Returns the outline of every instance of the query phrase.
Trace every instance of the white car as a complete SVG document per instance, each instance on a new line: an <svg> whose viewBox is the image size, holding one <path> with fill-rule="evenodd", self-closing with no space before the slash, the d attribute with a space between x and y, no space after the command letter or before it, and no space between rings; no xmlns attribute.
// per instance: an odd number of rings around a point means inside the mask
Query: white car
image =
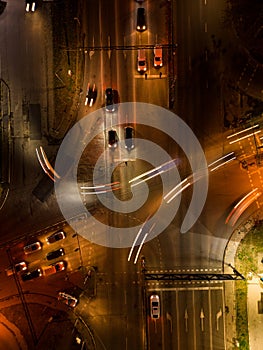
<svg viewBox="0 0 263 350"><path fill-rule="evenodd" d="M78 301L78 299L73 296L63 292L59 292L58 296L58 300L62 301L64 303L69 306L73 308L77 305Z"/></svg>
<svg viewBox="0 0 263 350"><path fill-rule="evenodd" d="M154 294L150 296L150 310L151 318L154 319L158 319L160 316L160 300L158 295Z"/></svg>
<svg viewBox="0 0 263 350"><path fill-rule="evenodd" d="M24 246L23 250L24 248L24 253L26 254L30 254L35 252L41 250L42 248L41 242L37 241L36 242L29 244L25 246Z"/></svg>

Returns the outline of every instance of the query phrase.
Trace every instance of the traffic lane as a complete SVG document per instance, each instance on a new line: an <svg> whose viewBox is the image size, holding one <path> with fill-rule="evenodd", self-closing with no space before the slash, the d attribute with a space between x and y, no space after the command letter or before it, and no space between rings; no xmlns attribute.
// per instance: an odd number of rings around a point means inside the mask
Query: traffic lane
<svg viewBox="0 0 263 350"><path fill-rule="evenodd" d="M185 288L180 288L176 294L177 298L177 303L176 316L174 322L177 322L178 326L178 332L174 340L176 341L178 350L183 348L184 349L196 349L196 334L195 313L194 294L194 290L189 289Z"/></svg>
<svg viewBox="0 0 263 350"><path fill-rule="evenodd" d="M180 335L179 331L180 327L179 314L178 295L178 291L172 288L170 291L166 290L162 292L161 306L163 315L164 323L163 328L164 328L162 341L164 345L164 349L179 350L180 339ZM187 349L187 347L184 348Z"/></svg>
<svg viewBox="0 0 263 350"><path fill-rule="evenodd" d="M163 316L160 316L160 318L156 320L151 318L150 315L148 315L147 320L148 326L147 324L148 330L148 348L151 350L159 349L163 349L162 345L163 343L162 335L163 323Z"/></svg>
<svg viewBox="0 0 263 350"><path fill-rule="evenodd" d="M215 294L222 293L222 287L208 287L207 290L200 290L195 293L195 302L198 307L196 311L196 318L195 316L197 326L196 340L197 348L206 348L208 349L212 347L216 349L213 337L216 332L214 329L216 329L216 314L215 309L218 309L217 296L212 299L212 295ZM222 337L218 349L224 348L224 334L222 331ZM211 303L216 301L216 305ZM219 341L217 337L217 345ZM214 308L211 308L213 304ZM222 299L219 301L222 302Z"/></svg>
<svg viewBox="0 0 263 350"><path fill-rule="evenodd" d="M158 69L158 71L152 68L147 72L147 79L145 75L135 74L135 81L136 101L138 102L149 103L168 108L168 95L167 88L168 82L167 78L164 73L160 79L160 73ZM164 70L165 68L161 69ZM149 123L150 125L150 120Z"/></svg>
<svg viewBox="0 0 263 350"><path fill-rule="evenodd" d="M127 275L127 272L112 273L104 272L98 275L98 279L96 300L88 300L86 304L82 305L80 312L83 318L88 318L90 327L94 330L99 342L107 348L117 348L126 349L124 348L141 349L143 346L143 334L142 313L141 290L138 284L137 275ZM107 261L109 267L109 259Z"/></svg>
<svg viewBox="0 0 263 350"><path fill-rule="evenodd" d="M211 307L212 305L211 313L212 317L211 315L212 320L211 325L212 329L213 349L224 349L225 345L225 310L224 305L225 307L224 296L224 292L223 285L221 289L215 289L211 294ZM230 282L225 282L228 283Z"/></svg>
<svg viewBox="0 0 263 350"><path fill-rule="evenodd" d="M147 2L141 5L146 8L147 14L148 26L147 30L151 33L152 44L167 44L167 18L170 14L170 6L169 2L163 3L152 1L151 2ZM166 65L169 62L165 61Z"/></svg>

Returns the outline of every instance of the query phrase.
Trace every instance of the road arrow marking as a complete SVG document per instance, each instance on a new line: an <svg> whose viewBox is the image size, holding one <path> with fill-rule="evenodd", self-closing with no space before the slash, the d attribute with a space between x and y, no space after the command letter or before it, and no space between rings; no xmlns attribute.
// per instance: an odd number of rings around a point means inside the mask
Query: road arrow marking
<svg viewBox="0 0 263 350"><path fill-rule="evenodd" d="M110 36L108 36L108 48L109 46L108 51L108 56L110 60L111 54L111 48L110 50L111 43Z"/></svg>
<svg viewBox="0 0 263 350"><path fill-rule="evenodd" d="M89 53L90 59L92 57L95 52L94 49L92 50L90 50ZM94 35L93 38L93 49L95 45Z"/></svg>
<svg viewBox="0 0 263 350"><path fill-rule="evenodd" d="M216 318L216 328L218 332L219 330L219 318L222 317L222 312L221 307L220 309L217 313Z"/></svg>
<svg viewBox="0 0 263 350"><path fill-rule="evenodd" d="M170 324L170 331L172 334L172 317L170 313L168 312L166 312L166 317Z"/></svg>
<svg viewBox="0 0 263 350"><path fill-rule="evenodd" d="M185 322L185 331L188 332L188 313L186 308L185 310L185 316L184 314Z"/></svg>
<svg viewBox="0 0 263 350"><path fill-rule="evenodd" d="M202 308L200 313L201 325L201 330L204 331L204 317L205 319L203 308Z"/></svg>

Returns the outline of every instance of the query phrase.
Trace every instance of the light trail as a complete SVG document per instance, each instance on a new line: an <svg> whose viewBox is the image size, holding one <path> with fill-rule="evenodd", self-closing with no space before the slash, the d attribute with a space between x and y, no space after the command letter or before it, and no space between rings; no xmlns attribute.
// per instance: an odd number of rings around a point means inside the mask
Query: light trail
<svg viewBox="0 0 263 350"><path fill-rule="evenodd" d="M225 221L225 224L231 224L231 226L234 226L237 221L242 214L255 200L262 195L262 192L258 191L258 188L255 188L243 197L234 207L229 214Z"/></svg>
<svg viewBox="0 0 263 350"><path fill-rule="evenodd" d="M87 191L89 192L83 191L80 193L84 195L93 194L101 194L113 191L114 190L119 190L121 187L119 182L112 182L114 183L100 185L90 186L80 186L80 189L83 190L94 190L92 191Z"/></svg>
<svg viewBox="0 0 263 350"><path fill-rule="evenodd" d="M230 141L229 144L233 144L234 143L250 137L255 135L256 134L260 133L262 131L260 130L254 132L239 138L233 141Z"/></svg>
<svg viewBox="0 0 263 350"><path fill-rule="evenodd" d="M60 177L55 171L49 162L43 149L41 145L40 148L40 152L36 147L36 152L38 160L44 172L49 176L51 180L55 182L56 180L56 176L59 180ZM42 159L43 157L43 161Z"/></svg>
<svg viewBox="0 0 263 350"><path fill-rule="evenodd" d="M137 185L154 177L159 175L164 172L169 170L175 166L176 166L176 163L177 159L173 159L151 170L139 175L139 176L132 178L134 179L129 180L129 183L132 183L149 175L151 175L150 176L136 183L131 185L132 187Z"/></svg>
<svg viewBox="0 0 263 350"><path fill-rule="evenodd" d="M259 126L259 124L257 124L255 125L250 127L235 133L228 136L227 137L228 139L241 134L242 133L243 133Z"/></svg>
<svg viewBox="0 0 263 350"><path fill-rule="evenodd" d="M129 262L130 260L135 247L136 243L139 243L139 239L142 233L146 230L142 239L135 257L134 264L136 264L141 250L146 239L153 229L155 227L156 223L153 223L149 229L146 227L149 225L147 225L150 218L150 214L138 232L133 243L129 253L128 260Z"/></svg>

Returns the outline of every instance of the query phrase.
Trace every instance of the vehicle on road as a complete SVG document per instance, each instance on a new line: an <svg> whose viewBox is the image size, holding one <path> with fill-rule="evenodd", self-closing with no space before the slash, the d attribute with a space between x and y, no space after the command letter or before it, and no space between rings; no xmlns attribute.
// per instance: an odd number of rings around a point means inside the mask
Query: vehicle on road
<svg viewBox="0 0 263 350"><path fill-rule="evenodd" d="M147 26L146 25L146 19L145 8L141 7L140 6L137 10L137 23L136 27L137 31L138 31L142 32L146 30Z"/></svg>
<svg viewBox="0 0 263 350"><path fill-rule="evenodd" d="M38 251L42 249L42 247L41 242L37 241L36 242L29 244L25 246L24 247L24 253L26 254L30 254Z"/></svg>
<svg viewBox="0 0 263 350"><path fill-rule="evenodd" d="M108 146L111 148L116 148L118 144L118 138L116 130L112 129L108 131Z"/></svg>
<svg viewBox="0 0 263 350"><path fill-rule="evenodd" d="M105 105L106 111L110 112L114 112L115 111L114 96L114 92L112 88L107 88L105 91Z"/></svg>
<svg viewBox="0 0 263 350"><path fill-rule="evenodd" d="M94 83L91 87L89 83L88 85L85 101L85 105L91 107L92 107L96 100L97 96L97 91L95 83Z"/></svg>
<svg viewBox="0 0 263 350"><path fill-rule="evenodd" d="M47 260L52 260L64 255L65 255L64 249L62 248L49 252L46 256Z"/></svg>
<svg viewBox="0 0 263 350"><path fill-rule="evenodd" d="M77 305L78 301L78 299L71 295L63 292L59 292L58 295L58 300L62 301L63 302L67 305L73 308Z"/></svg>
<svg viewBox="0 0 263 350"><path fill-rule="evenodd" d="M16 271L16 273L21 273L22 271L26 271L27 269L27 263L24 261L20 261L22 262L17 263L12 267L13 266L9 266L5 271L6 271L6 275L9 276L13 275Z"/></svg>
<svg viewBox="0 0 263 350"><path fill-rule="evenodd" d="M66 238L66 235L64 231L59 231L57 232L56 232L46 238L46 242L49 244L50 244L54 243L58 241Z"/></svg>
<svg viewBox="0 0 263 350"><path fill-rule="evenodd" d="M124 128L125 147L126 148L129 150L133 149L135 147L134 142L134 128L130 126L128 126Z"/></svg>
<svg viewBox="0 0 263 350"><path fill-rule="evenodd" d="M46 267L43 267L43 275L47 276L48 275L54 274L58 272L62 271L66 269L66 262L62 261L60 261L58 262L53 264Z"/></svg>
<svg viewBox="0 0 263 350"><path fill-rule="evenodd" d="M154 48L154 67L158 68L163 66L162 53L162 47L160 45L156 45Z"/></svg>
<svg viewBox="0 0 263 350"><path fill-rule="evenodd" d="M154 294L150 296L150 314L152 319L158 319L160 316L160 300L158 295Z"/></svg>
<svg viewBox="0 0 263 350"><path fill-rule="evenodd" d="M143 73L144 71L145 73L147 69L146 56L145 49L140 49L138 50L137 63L137 68L138 72Z"/></svg>
<svg viewBox="0 0 263 350"><path fill-rule="evenodd" d="M25 281L31 280L39 277L42 276L42 270L39 268L30 272L27 272L21 275L22 280Z"/></svg>
<svg viewBox="0 0 263 350"><path fill-rule="evenodd" d="M36 6L36 1L32 0L27 0L25 1L26 7L26 12L35 12Z"/></svg>

